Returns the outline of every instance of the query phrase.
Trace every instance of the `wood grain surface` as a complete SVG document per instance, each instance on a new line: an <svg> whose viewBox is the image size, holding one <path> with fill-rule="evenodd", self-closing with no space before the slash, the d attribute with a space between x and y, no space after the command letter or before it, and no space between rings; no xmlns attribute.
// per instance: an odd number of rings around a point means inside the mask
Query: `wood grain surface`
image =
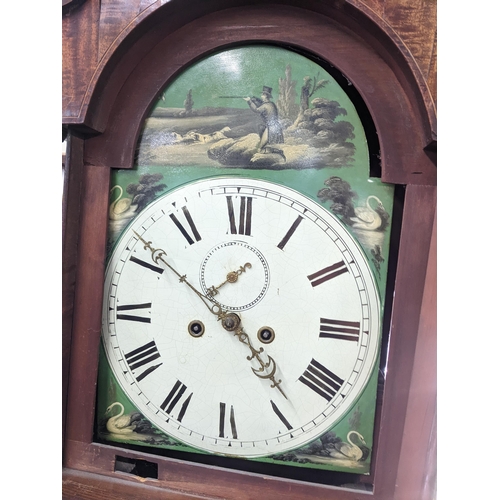
<svg viewBox="0 0 500 500"><path fill-rule="evenodd" d="M183 0L173 0L169 2L148 0L88 0L79 8L63 16L63 95L62 114L64 123L73 124L84 124L89 94L112 57L118 45L126 39L137 25L160 9L164 9L174 25L176 17L193 20L211 9L219 10L228 5L256 5L263 2L253 0L228 2L190 1L189 9L182 10ZM382 23L386 24L400 40L401 44L409 49L409 57L414 59L429 88L431 97L435 104L437 98L436 77L436 37L437 29L436 0L349 0L329 2L325 1L316 3L338 7L345 3L368 10ZM292 5L310 6L313 2L278 2L276 4L284 3Z"/></svg>

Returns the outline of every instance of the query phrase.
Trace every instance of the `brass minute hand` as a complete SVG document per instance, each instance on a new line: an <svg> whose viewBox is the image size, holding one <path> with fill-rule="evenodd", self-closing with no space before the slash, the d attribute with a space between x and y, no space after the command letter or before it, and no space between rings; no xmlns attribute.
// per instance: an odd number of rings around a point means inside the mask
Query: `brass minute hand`
<svg viewBox="0 0 500 500"><path fill-rule="evenodd" d="M157 265L160 261L175 274L179 277L179 282L184 283L199 297L210 312L217 316L219 320L223 319L220 316L224 313L221 307L210 297L203 294L194 287L187 279L186 275L182 275L165 260L163 256L167 255L165 251L161 249L156 249L152 247L152 242L144 240L137 232L133 231L135 234L144 245L144 249L149 249L151 252L151 258Z"/></svg>
<svg viewBox="0 0 500 500"><path fill-rule="evenodd" d="M226 311L210 297L203 294L199 291L187 280L186 275L182 275L162 257L167 253L161 249L156 249L152 247L152 242L144 240L139 234L134 231L135 234L144 245L144 249L149 249L151 252L151 258L157 265L160 261L176 275L179 277L179 281L186 284L202 301L212 314L216 315L222 326L226 331L233 332L238 337L239 341L247 345L251 352L251 356L246 356L249 361L255 358L261 366L258 369L252 368L253 373L258 377L264 379L269 379L272 383L271 388L277 388L283 396L287 399L285 394L279 385L283 381L275 379L275 374L277 367L276 363L271 356L267 356L268 359L267 364L260 355L263 351L262 347L258 350L254 348L248 335L244 332L239 315L235 313ZM265 370L270 369L268 374Z"/></svg>

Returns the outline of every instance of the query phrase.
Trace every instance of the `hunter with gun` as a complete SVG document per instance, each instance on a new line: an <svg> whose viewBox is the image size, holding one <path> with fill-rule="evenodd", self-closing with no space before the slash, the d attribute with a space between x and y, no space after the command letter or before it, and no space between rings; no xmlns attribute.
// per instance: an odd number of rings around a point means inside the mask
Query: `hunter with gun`
<svg viewBox="0 0 500 500"><path fill-rule="evenodd" d="M272 97L272 88L264 85L260 99L256 97L230 96L220 96L226 98L243 98L252 110L260 115L263 122L259 129L259 134L260 138L259 149L259 153L272 153L280 155L286 161L285 155L282 150L271 146L273 144L283 144L284 140L283 131L279 120L277 106L271 101Z"/></svg>

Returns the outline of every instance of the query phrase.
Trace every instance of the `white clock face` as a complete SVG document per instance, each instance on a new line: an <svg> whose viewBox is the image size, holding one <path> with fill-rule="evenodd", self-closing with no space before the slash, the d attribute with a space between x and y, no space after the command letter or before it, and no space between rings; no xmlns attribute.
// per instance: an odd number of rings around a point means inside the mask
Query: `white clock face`
<svg viewBox="0 0 500 500"><path fill-rule="evenodd" d="M377 359L380 336L380 305L375 283L363 252L339 221L325 209L297 192L274 183L246 178L213 178L186 185L156 200L137 216L118 243L107 267L103 313L103 340L107 356L117 380L135 406L157 427L188 445L211 452L234 456L259 457L298 448L323 434L349 410L366 385ZM215 311L237 314L253 348L260 353L252 358L252 349L233 332L225 330ZM163 250L162 259L153 261ZM262 369L259 360L269 365Z"/></svg>

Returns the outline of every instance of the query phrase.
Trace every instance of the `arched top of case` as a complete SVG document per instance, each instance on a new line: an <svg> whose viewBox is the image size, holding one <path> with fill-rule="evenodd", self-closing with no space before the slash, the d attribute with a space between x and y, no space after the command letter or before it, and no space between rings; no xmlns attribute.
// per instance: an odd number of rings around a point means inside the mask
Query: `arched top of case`
<svg viewBox="0 0 500 500"><path fill-rule="evenodd" d="M434 185L436 181L435 153L436 145L436 119L433 99L417 64L403 42L387 23L358 0L314 0L276 1L271 4L263 0L238 0L230 2L222 0L171 0L167 2L156 2L142 12L115 40L102 59L90 83L81 112L81 124L98 133L86 142L85 163L114 168L129 168L133 166L136 144L144 120L166 84L190 64L216 51L249 43L269 43L296 50L335 68L356 88L374 123L380 146L382 181L398 184Z"/></svg>

